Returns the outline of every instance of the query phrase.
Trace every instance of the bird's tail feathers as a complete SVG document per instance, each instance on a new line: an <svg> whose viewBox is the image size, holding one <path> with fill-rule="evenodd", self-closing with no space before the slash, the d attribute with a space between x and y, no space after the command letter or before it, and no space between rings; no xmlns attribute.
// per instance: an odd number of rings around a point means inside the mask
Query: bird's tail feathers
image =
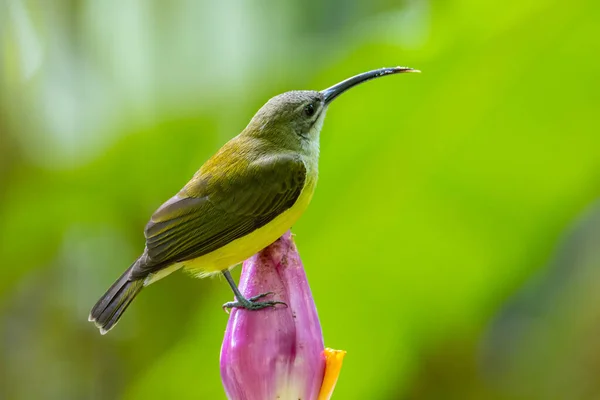
<svg viewBox="0 0 600 400"><path fill-rule="evenodd" d="M107 291L98 301L92 309L89 316L89 321L93 321L100 330L101 334L106 334L110 329L114 327L131 302L144 286L144 279L131 279L130 267Z"/></svg>

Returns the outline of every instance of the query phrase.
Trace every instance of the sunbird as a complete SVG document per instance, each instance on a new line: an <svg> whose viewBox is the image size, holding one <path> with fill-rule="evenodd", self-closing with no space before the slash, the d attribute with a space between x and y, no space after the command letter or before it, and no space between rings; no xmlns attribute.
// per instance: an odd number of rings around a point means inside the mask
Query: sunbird
<svg viewBox="0 0 600 400"><path fill-rule="evenodd" d="M405 67L380 68L357 75L321 91L291 91L273 97L257 112L243 131L224 145L216 154L211 157L179 192L164 203L154 212L144 231L146 241L144 251L98 301L92 309L89 317L104 334L114 327L137 294L145 287L182 268L199 277L222 273L233 291L236 301L225 303L223 307L256 310L284 303L275 300L258 301L272 293L262 293L247 299L242 295L230 274L229 270L277 240L292 226L305 211L312 198L317 183L320 133L328 107L332 101L345 91L365 81L391 74L420 71Z"/></svg>

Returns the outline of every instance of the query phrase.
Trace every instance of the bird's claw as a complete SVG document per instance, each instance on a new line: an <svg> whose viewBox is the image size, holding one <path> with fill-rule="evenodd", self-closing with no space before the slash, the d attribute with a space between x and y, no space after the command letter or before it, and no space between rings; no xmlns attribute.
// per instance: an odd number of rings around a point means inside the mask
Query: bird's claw
<svg viewBox="0 0 600 400"><path fill-rule="evenodd" d="M223 309L227 312L233 308L240 308L252 311L259 310L270 307L274 307L279 304L287 306L286 302L278 301L270 301L258 302L258 300L274 293L272 292L267 292L248 298L249 299L242 298L232 302L228 302L222 305Z"/></svg>

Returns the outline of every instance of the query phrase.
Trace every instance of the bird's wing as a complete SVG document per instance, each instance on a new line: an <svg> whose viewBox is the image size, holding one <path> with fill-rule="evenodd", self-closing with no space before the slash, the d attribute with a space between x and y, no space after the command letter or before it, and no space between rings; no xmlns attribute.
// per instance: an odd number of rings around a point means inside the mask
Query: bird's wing
<svg viewBox="0 0 600 400"><path fill-rule="evenodd" d="M193 259L211 252L263 226L293 205L301 193L305 183L306 171L305 165L299 157L294 155L282 155L278 156L264 156L250 163L236 157L223 168L203 168L181 192L166 202L154 213L145 230L148 261L137 267L133 275L140 278L157 271L173 263Z"/></svg>

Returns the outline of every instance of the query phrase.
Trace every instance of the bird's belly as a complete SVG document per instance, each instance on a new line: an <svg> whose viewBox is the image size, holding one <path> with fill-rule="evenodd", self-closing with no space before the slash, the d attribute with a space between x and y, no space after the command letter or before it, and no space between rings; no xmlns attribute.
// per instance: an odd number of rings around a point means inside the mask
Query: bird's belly
<svg viewBox="0 0 600 400"><path fill-rule="evenodd" d="M276 217L270 222L265 225L242 237L237 239L214 251L197 258L180 263L177 268L183 266L185 270L201 277L215 273L232 267L240 263L266 247L275 241L285 233L298 219L306 209L311 199L314 192L314 184L307 183L294 205Z"/></svg>

